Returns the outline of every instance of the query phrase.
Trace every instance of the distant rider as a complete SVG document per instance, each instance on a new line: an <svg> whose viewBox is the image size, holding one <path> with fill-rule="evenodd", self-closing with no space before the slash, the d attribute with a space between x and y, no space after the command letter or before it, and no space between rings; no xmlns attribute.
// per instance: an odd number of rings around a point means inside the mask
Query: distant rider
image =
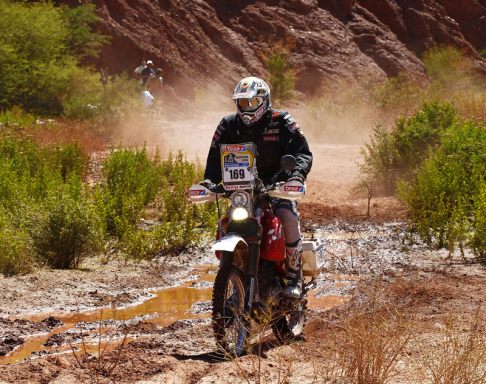
<svg viewBox="0 0 486 384"><path fill-rule="evenodd" d="M140 77L140 84L144 86L145 87L150 78L151 80L157 76L157 73L152 60L146 60L148 61L144 62L133 71Z"/></svg>
<svg viewBox="0 0 486 384"><path fill-rule="evenodd" d="M297 160L297 164L294 170L287 176L288 180L296 180L304 182L312 166L312 155L307 142L299 126L288 112L272 109L270 97L270 88L262 79L255 77L248 77L241 80L236 86L232 97L237 107L237 113L226 116L220 122L213 137L207 161L203 185L210 187L221 182L222 178L220 164L220 145L252 142L256 144L258 153L257 167L258 177L262 179L265 184L269 184L271 179L280 169L280 158L287 154L293 155ZM297 298L301 297L303 280L301 259L302 253L302 245L297 202L281 199L273 201L274 213L282 221L286 244L287 278L289 282L283 294L290 298Z"/></svg>

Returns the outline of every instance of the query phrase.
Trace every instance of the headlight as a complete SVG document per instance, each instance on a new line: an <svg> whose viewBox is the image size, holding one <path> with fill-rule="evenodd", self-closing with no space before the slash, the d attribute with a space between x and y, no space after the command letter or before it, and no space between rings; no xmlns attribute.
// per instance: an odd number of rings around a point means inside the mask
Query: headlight
<svg viewBox="0 0 486 384"><path fill-rule="evenodd" d="M247 205L248 203L248 196L243 192L234 192L231 198L234 206L237 207L243 207Z"/></svg>
<svg viewBox="0 0 486 384"><path fill-rule="evenodd" d="M247 209L241 207L237 207L232 211L231 216L232 220L239 221L247 219L249 217L249 213Z"/></svg>

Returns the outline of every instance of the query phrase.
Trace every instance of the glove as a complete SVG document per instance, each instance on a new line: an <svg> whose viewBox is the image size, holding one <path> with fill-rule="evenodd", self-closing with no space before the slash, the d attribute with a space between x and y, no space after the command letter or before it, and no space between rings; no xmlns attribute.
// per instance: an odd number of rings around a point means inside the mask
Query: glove
<svg viewBox="0 0 486 384"><path fill-rule="evenodd" d="M302 183L305 183L305 178L303 174L299 171L298 170L294 170L293 172L292 170L291 176L287 179L287 183L289 181L298 181Z"/></svg>
<svg viewBox="0 0 486 384"><path fill-rule="evenodd" d="M215 183L208 179L205 180L199 183L199 185L203 186L211 191L214 191L216 188L217 187Z"/></svg>

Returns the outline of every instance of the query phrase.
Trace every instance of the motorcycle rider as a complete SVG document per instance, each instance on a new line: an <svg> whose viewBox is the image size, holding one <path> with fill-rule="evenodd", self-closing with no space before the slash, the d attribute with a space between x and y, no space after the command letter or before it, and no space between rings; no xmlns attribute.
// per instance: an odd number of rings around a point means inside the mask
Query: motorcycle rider
<svg viewBox="0 0 486 384"><path fill-rule="evenodd" d="M304 181L312 166L312 156L307 141L298 125L288 112L271 108L270 89L266 82L257 77L248 77L243 79L236 85L232 98L235 102L237 109L237 113L226 116L220 122L213 137L207 160L205 172L205 179L201 184L211 189L216 184L220 183L222 179L220 164L220 144L232 144L252 142L257 146L258 155L257 164L258 177L263 180L265 185L269 184L271 179L280 169L280 158L287 154L293 155L297 161L295 169L283 179ZM302 245L297 202L283 199L277 199L273 203L274 213L281 220L286 241L287 286L284 292L284 296L295 299L301 298L303 280L302 271Z"/></svg>

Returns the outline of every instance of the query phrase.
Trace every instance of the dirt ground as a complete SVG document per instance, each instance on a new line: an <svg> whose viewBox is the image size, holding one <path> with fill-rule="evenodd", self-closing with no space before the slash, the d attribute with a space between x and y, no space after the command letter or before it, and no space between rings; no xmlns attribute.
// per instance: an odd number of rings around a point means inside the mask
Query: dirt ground
<svg viewBox="0 0 486 384"><path fill-rule="evenodd" d="M433 383L432 373L442 370L432 363L446 361L440 351L452 351L439 342L447 339L449 330L459 340L475 335L469 355L485 371L486 355L479 352L486 346L486 314L484 310L486 267L475 263L467 253L466 260L439 250L431 250L406 231L404 207L394 198L373 197L368 218L366 192L354 189L358 176L359 145L313 143L314 168L309 178L307 195L301 204L302 224L306 236L323 238L326 249L327 265L311 298L304 340L286 345L279 344L269 332L262 332L253 342L253 353L238 359L226 361L217 353L208 316L210 311L210 293L215 271L214 259L207 251L193 250L177 257L164 257L149 263L128 263L113 256L90 260L82 269L74 271L41 270L25 276L0 278L0 357L0 383L200 383L352 383L357 362L369 362L387 380L362 382ZM214 127L212 120L200 129L201 141L192 141L183 147L193 157L203 158ZM174 135L181 140L170 142L176 148L191 128L180 121ZM169 128L165 122L159 122L162 138ZM390 366L387 372L383 367L388 362Z"/></svg>

